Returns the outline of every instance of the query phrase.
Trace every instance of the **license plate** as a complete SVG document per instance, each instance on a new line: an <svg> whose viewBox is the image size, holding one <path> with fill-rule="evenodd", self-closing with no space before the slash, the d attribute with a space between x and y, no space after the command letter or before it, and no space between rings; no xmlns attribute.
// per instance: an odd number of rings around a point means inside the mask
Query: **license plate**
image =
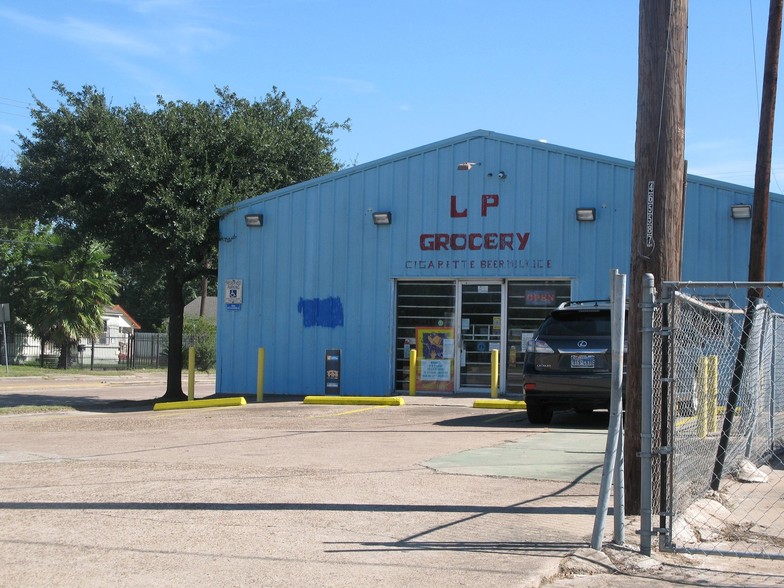
<svg viewBox="0 0 784 588"><path fill-rule="evenodd" d="M571 367L579 369L590 369L595 367L595 355L571 355Z"/></svg>

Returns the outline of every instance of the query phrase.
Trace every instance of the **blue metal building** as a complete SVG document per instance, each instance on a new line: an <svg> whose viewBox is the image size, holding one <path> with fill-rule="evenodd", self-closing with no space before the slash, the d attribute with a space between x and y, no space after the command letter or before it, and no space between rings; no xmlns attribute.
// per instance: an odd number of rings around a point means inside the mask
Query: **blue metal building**
<svg viewBox="0 0 784 588"><path fill-rule="evenodd" d="M500 393L521 389L521 360L526 341L548 311L565 300L608 298L610 269L629 273L633 179L633 163L487 131L475 131L243 201L226 211L220 226L217 392L254 394L257 380L257 349L265 348L265 393L301 395L325 393L325 351L341 349L340 392L352 395L387 395L409 390L409 353L417 349L416 389L421 393L490 392L490 352L500 350ZM751 220L732 217L733 205L748 213L753 200L753 190L689 175L686 196L683 280L746 280ZM783 226L784 197L771 195L769 226ZM768 275L784 276L781 250L768 246Z"/></svg>

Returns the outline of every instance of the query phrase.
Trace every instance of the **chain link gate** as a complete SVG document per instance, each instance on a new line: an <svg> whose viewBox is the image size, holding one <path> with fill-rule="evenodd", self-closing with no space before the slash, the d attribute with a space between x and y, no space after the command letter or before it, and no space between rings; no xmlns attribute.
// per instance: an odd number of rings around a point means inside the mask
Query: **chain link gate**
<svg viewBox="0 0 784 588"><path fill-rule="evenodd" d="M660 297L647 305L649 312L643 312L643 350L650 349L650 357L643 357L643 377L650 381L650 431L643 430L643 469L650 465L649 497L643 481L643 513L647 503L655 516L641 519L642 536L659 536L659 549L665 551L784 559L784 283L664 282ZM646 457L645 438L650 434L650 450Z"/></svg>

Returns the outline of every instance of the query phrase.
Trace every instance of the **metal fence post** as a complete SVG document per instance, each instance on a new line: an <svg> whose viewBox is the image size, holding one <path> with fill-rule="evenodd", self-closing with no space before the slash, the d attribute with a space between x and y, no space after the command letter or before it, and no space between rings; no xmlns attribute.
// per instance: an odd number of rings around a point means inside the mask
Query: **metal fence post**
<svg viewBox="0 0 784 588"><path fill-rule="evenodd" d="M770 450L774 450L776 445L776 423L775 414L777 395L777 372L776 368L777 360L777 324L780 320L773 316L772 320L773 324L771 340L772 351L771 363L769 409Z"/></svg>
<svg viewBox="0 0 784 588"><path fill-rule="evenodd" d="M663 282L661 293L654 292L652 327L643 325L643 367L647 372L648 336L652 342L651 376L644 374L641 388L652 382L650 430L648 426L648 393L642 393L641 460L641 553L649 554L651 543L658 538L660 551L725 555L784 560L777 509L771 507L778 491L776 472L784 462L777 450L784 445L784 406L778 396L776 376L779 337L772 323L781 324L784 283L690 282ZM732 532L719 540L700 533L702 516L722 518L717 508L722 504L743 504L742 508L732 509L724 522ZM756 306L751 307L746 289L777 288L764 303L759 293ZM754 484L770 483L768 488L753 489ZM713 485L721 485L721 495L716 495ZM648 308L642 313L647 325Z"/></svg>
<svg viewBox="0 0 784 588"><path fill-rule="evenodd" d="M626 277L616 269L611 271L611 321L612 343L611 347L612 367L610 414L603 470L591 543L591 547L597 550L601 549L602 539L611 488L614 479L616 481L614 508L614 530L613 543L624 544L624 529L623 520L625 508L623 501L623 485L616 482L623 477L623 473L618 471L623 465L623 460L617 458L617 453L623 451L622 436L623 432L622 417L623 410L622 393L622 379L624 336L624 326L626 310Z"/></svg>
<svg viewBox="0 0 784 588"><path fill-rule="evenodd" d="M650 274L645 274L643 281L641 309L642 325L641 407L641 471L640 552L648 557L651 553L652 521L652 405L653 381L653 314L655 293L654 286L654 276Z"/></svg>

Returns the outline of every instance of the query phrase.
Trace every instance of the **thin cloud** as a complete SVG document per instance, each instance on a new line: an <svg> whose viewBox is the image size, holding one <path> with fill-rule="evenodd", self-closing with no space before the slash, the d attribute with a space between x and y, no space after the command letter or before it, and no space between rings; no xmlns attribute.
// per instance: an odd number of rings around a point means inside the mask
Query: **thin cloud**
<svg viewBox="0 0 784 588"><path fill-rule="evenodd" d="M153 12L157 12L163 9L165 9L189 7L194 4L188 0L133 0L129 2L121 2L122 4L126 4L134 11L145 14Z"/></svg>
<svg viewBox="0 0 784 588"><path fill-rule="evenodd" d="M323 76L321 80L340 86L353 93L360 94L369 94L377 92L377 86L373 82L351 78L331 76Z"/></svg>
<svg viewBox="0 0 784 588"><path fill-rule="evenodd" d="M111 47L127 52L147 56L155 55L158 51L154 44L147 42L136 36L130 35L117 29L99 25L75 18L67 17L60 21L50 21L30 16L13 10L0 10L0 17L9 21L16 25L41 35L58 38L86 46Z"/></svg>
<svg viewBox="0 0 784 588"><path fill-rule="evenodd" d="M199 4L198 0L93 0L95 1L122 7L133 12L140 14L160 13L166 11L170 12L175 11L181 16L186 12L194 8Z"/></svg>
<svg viewBox="0 0 784 588"><path fill-rule="evenodd" d="M168 56L174 53L180 55L190 55L196 53L210 52L222 46L227 38L222 32L207 26L195 24L178 24L174 26L161 28L158 22L140 33L109 26L73 17L66 17L58 21L49 21L11 10L0 10L0 17L37 34L60 39L79 45L103 54L108 50L124 55L147 58L158 58Z"/></svg>
<svg viewBox="0 0 784 588"><path fill-rule="evenodd" d="M179 54L189 54L197 52L211 52L223 46L227 40L227 36L215 29L209 27L193 25L185 25L177 28L174 32L172 42L177 47Z"/></svg>
<svg viewBox="0 0 784 588"><path fill-rule="evenodd" d="M99 25L78 19L69 17L65 19L64 36L69 40L84 45L92 46L111 47L126 53L144 56L156 56L159 52L159 47L153 43L115 29Z"/></svg>

